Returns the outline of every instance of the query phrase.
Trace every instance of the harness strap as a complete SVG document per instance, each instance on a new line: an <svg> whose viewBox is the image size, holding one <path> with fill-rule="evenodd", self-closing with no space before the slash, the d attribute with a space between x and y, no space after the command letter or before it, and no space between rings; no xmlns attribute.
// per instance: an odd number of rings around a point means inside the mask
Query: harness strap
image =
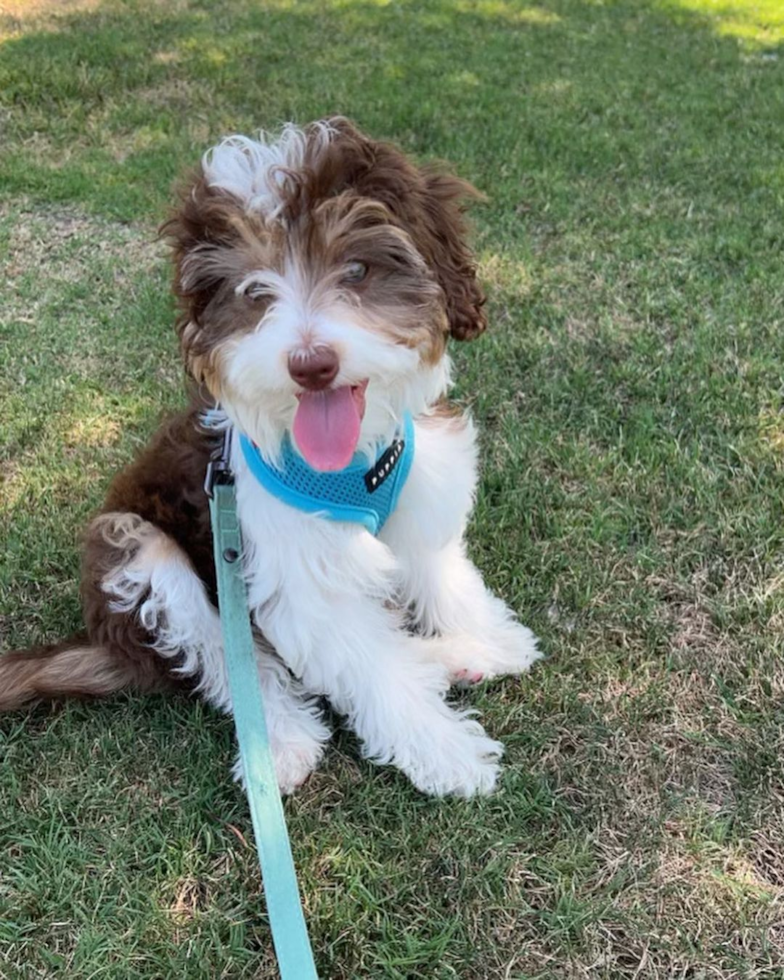
<svg viewBox="0 0 784 980"><path fill-rule="evenodd" d="M372 465L364 453L358 452L343 470L325 472L314 470L295 449L288 434L282 442L280 458L274 465L265 460L258 447L244 433L239 436L239 444L245 461L251 473L267 492L291 507L332 521L362 524L374 536L378 534L396 507L411 470L415 449L415 430L411 413L405 413L396 436L389 446L378 445Z"/></svg>
<svg viewBox="0 0 784 980"><path fill-rule="evenodd" d="M210 506L222 634L235 723L255 838L258 850L273 941L282 980L318 980L300 900L295 870L267 730L248 609L246 589L241 572L242 543L233 482L224 467L221 479L210 485Z"/></svg>

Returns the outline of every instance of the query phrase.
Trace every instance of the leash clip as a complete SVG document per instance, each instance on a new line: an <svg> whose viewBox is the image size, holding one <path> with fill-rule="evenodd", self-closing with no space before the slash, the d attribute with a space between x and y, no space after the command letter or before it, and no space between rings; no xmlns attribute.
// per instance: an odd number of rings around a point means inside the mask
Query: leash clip
<svg viewBox="0 0 784 980"><path fill-rule="evenodd" d="M224 432L221 445L212 452L206 471L204 485L204 492L210 500L214 498L214 486L219 485L233 485L234 479L229 463L232 432L232 428L228 427Z"/></svg>

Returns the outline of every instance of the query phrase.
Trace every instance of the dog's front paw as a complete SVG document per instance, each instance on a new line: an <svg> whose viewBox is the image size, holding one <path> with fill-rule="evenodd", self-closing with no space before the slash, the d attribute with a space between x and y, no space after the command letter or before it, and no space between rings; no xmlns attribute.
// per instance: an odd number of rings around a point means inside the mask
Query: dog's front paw
<svg viewBox="0 0 784 980"><path fill-rule="evenodd" d="M450 675L453 683L468 685L498 676L509 675L518 675L527 671L542 655L537 646L538 640L529 629L515 622L511 621L491 631L481 638L455 638Z"/></svg>
<svg viewBox="0 0 784 980"><path fill-rule="evenodd" d="M508 675L518 675L527 671L543 654L538 648L538 640L530 629L514 621L510 621L502 627L494 629L487 637L487 644L484 654L479 663L473 665L475 669L482 670L486 677Z"/></svg>
<svg viewBox="0 0 784 980"><path fill-rule="evenodd" d="M318 767L324 752L324 745L320 743L311 743L307 744L288 744L281 746L273 746L276 773L280 790L283 795L291 794L304 783L312 772Z"/></svg>
<svg viewBox="0 0 784 980"><path fill-rule="evenodd" d="M450 676L451 683L461 686L470 686L478 684L485 678L485 674L481 671L474 670L470 668L460 668L452 673Z"/></svg>
<svg viewBox="0 0 784 980"><path fill-rule="evenodd" d="M471 720L462 720L449 735L448 740L433 744L422 738L420 758L406 768L407 774L417 788L427 794L437 796L453 795L463 797L491 794L495 789L500 769L499 761L503 753L503 744L488 737L479 723Z"/></svg>
<svg viewBox="0 0 784 980"><path fill-rule="evenodd" d="M511 620L496 627L480 637L466 633L446 634L431 641L436 656L447 666L451 683L463 686L469 686L494 677L510 674L518 675L527 671L534 662L543 656L537 648L537 639L530 630Z"/></svg>
<svg viewBox="0 0 784 980"><path fill-rule="evenodd" d="M301 744L272 744L273 756L279 790L282 795L290 795L304 783L308 777L318 766L324 751L323 744L313 742ZM247 791L247 786L241 759L239 754L232 771L233 777Z"/></svg>

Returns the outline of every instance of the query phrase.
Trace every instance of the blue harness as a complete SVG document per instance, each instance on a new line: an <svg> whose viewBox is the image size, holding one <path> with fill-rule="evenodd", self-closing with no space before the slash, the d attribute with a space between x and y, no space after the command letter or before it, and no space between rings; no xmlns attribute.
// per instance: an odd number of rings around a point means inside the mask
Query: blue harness
<svg viewBox="0 0 784 980"><path fill-rule="evenodd" d="M379 451L375 462L369 469L365 454L357 453L346 468L333 472L321 472L314 469L296 452L287 433L283 446L280 466L273 466L264 460L257 446L244 434L239 437L244 457L253 475L268 492L288 505L305 512L318 514L332 521L359 523L376 536L395 508L410 471L414 453L414 426L410 413L405 414L401 434L385 449Z"/></svg>

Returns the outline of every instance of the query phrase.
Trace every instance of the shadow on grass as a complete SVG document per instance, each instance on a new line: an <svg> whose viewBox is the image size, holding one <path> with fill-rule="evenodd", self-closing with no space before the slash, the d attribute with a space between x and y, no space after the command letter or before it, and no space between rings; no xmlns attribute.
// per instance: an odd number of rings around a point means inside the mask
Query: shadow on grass
<svg viewBox="0 0 784 980"><path fill-rule="evenodd" d="M174 174L219 135L339 112L351 115L373 132L400 140L413 152L450 158L490 193L501 230L513 236L546 206L547 222L573 209L575 184L624 187L649 180L679 188L687 205L712 192L722 162L731 159L740 179L736 194L750 194L763 178L759 150L779 118L780 102L760 91L775 66L767 61L776 51L746 53L733 36L717 37L716 21L670 4L620 2L599 6L576 0L556 0L536 7L509 2L442 2L424 4L194 3L164 7L110 2L57 20L47 29L7 40L0 48L0 78L8 148L1 167L7 191L78 200L126 218L159 213Z"/></svg>

